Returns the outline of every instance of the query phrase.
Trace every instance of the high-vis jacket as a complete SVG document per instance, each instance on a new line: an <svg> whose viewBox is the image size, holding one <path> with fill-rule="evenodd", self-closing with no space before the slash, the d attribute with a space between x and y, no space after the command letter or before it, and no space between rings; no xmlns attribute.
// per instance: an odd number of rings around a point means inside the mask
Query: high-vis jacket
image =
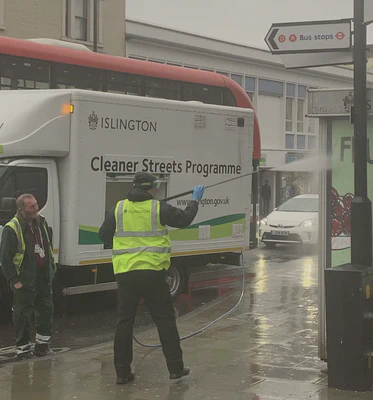
<svg viewBox="0 0 373 400"><path fill-rule="evenodd" d="M116 228L113 239L113 262L114 274L124 273L135 270L166 270L170 267L171 243L167 228L160 221L160 202L156 200L149 200L138 202L129 201L127 198L117 203L115 211Z"/></svg>
<svg viewBox="0 0 373 400"><path fill-rule="evenodd" d="M17 252L13 258L13 263L15 268L18 275L20 274L21 267L25 256L26 248L24 237L19 219L15 216L11 221L6 224L5 227L9 226L15 233L17 237ZM54 262L54 258L53 249L50 244L49 239L47 245L49 249L49 253L50 261L52 265L54 272L56 272L56 266ZM44 231L47 238L49 238L49 236L45 220L42 216L41 221L41 227Z"/></svg>

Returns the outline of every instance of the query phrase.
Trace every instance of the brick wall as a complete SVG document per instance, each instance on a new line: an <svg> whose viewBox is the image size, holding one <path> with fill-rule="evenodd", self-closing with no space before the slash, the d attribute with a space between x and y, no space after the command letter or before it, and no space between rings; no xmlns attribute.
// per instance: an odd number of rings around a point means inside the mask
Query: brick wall
<svg viewBox="0 0 373 400"><path fill-rule="evenodd" d="M62 25L61 11L62 9L61 0L5 0L5 5L4 9L5 15L5 24L6 30L0 33L4 35L16 38L38 38L42 37L46 38L61 39Z"/></svg>
<svg viewBox="0 0 373 400"><path fill-rule="evenodd" d="M104 0L103 31L104 47L104 51L109 54L121 56L125 56L125 0Z"/></svg>
<svg viewBox="0 0 373 400"><path fill-rule="evenodd" d="M0 35L23 39L36 38L47 38L60 40L63 35L63 23L64 25L63 6L65 0L5 0L4 15L4 24L7 30L0 30ZM103 0L103 15L102 19L104 48L100 47L98 51L114 55L125 56L125 0ZM82 42L87 46L92 48L92 44ZM89 23L94 24L91 20Z"/></svg>

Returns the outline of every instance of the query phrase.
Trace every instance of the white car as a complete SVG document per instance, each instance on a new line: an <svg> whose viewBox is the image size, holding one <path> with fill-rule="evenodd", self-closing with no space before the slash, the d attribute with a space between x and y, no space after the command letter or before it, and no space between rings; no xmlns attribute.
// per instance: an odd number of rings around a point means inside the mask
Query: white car
<svg viewBox="0 0 373 400"><path fill-rule="evenodd" d="M259 233L261 241L267 246L273 248L278 244L301 244L305 243L312 244L317 244L318 240L318 212L319 200L318 195L310 194L296 196L290 199L281 205L261 221Z"/></svg>

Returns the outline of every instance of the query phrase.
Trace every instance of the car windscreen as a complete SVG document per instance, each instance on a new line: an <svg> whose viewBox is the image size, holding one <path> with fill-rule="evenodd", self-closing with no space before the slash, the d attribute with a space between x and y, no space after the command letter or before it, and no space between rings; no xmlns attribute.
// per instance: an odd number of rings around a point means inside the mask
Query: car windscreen
<svg viewBox="0 0 373 400"><path fill-rule="evenodd" d="M290 212L318 212L318 198L292 198L278 207L277 211Z"/></svg>

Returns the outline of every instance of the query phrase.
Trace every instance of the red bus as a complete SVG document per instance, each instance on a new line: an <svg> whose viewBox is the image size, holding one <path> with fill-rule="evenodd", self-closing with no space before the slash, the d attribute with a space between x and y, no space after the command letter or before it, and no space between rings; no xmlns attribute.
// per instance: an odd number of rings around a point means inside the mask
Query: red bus
<svg viewBox="0 0 373 400"><path fill-rule="evenodd" d="M32 42L32 41L0 37L0 90L35 89L56 89L75 88L161 98L185 101L199 101L209 104L215 104L254 109L251 100L242 87L230 78L216 73L148 62L103 54ZM261 153L259 124L255 115L253 157L253 167L258 167ZM252 220L255 221L258 192L257 175L253 176L252 194L253 212ZM251 236L256 244L256 224L252 223Z"/></svg>

